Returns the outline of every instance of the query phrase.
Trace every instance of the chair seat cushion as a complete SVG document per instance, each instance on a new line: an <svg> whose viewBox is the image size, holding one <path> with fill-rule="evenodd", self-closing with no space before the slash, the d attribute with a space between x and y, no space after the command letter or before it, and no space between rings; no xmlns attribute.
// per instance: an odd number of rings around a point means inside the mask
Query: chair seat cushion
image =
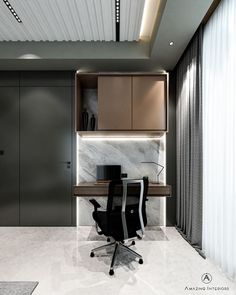
<svg viewBox="0 0 236 295"><path fill-rule="evenodd" d="M122 223L121 212L120 208L115 208L118 209L110 213L109 220L109 224L108 221L108 215L107 211L100 211L98 210L93 212L93 217L96 222L104 235L107 236L112 236L116 241L120 241L124 240L124 236ZM137 214L134 214L132 208L129 208L132 210L127 210L126 214L126 218L128 230L128 237L131 238L136 237L137 235L136 231L140 229L141 228L139 222L138 212L134 212Z"/></svg>

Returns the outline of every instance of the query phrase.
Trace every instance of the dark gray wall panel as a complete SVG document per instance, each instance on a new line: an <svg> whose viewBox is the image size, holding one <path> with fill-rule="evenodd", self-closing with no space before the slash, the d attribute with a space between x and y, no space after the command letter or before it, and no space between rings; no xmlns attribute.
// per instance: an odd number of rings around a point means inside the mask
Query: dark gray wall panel
<svg viewBox="0 0 236 295"><path fill-rule="evenodd" d="M75 123L76 118L75 117L76 113L75 112L75 88L71 86L72 107L72 119L71 123L72 133L72 181L71 186L75 185L76 183L76 142ZM72 197L72 225L75 226L76 226L76 198ZM74 79L74 74L73 72L72 78Z"/></svg>
<svg viewBox="0 0 236 295"><path fill-rule="evenodd" d="M31 71L27 71L25 72L21 72L20 75L20 86L60 86L58 87L67 86L72 86L72 81L71 76L72 72L54 71L35 71L29 72Z"/></svg>
<svg viewBox="0 0 236 295"><path fill-rule="evenodd" d="M167 198L166 209L166 226L176 226L176 97L175 93L176 85L176 79L175 72L170 72L169 81L169 131L166 136L166 165L167 165L166 169L167 173L166 177L167 179L167 183L172 186L172 198Z"/></svg>
<svg viewBox="0 0 236 295"><path fill-rule="evenodd" d="M19 225L19 87L0 87L0 225Z"/></svg>
<svg viewBox="0 0 236 295"><path fill-rule="evenodd" d="M75 77L76 71L72 71L71 74L72 85L74 88L75 84Z"/></svg>
<svg viewBox="0 0 236 295"><path fill-rule="evenodd" d="M66 226L72 224L71 207L72 203L71 198L72 193L71 189L72 175L71 165L65 164L72 161L71 131L72 125L71 119L72 107L71 87L20 87L20 108L21 114L20 121L21 125L20 154L21 165L20 170L20 181L21 185L20 190L20 225L48 225L46 226L60 225Z"/></svg>
<svg viewBox="0 0 236 295"><path fill-rule="evenodd" d="M19 72L4 71L0 71L0 86L19 86Z"/></svg>

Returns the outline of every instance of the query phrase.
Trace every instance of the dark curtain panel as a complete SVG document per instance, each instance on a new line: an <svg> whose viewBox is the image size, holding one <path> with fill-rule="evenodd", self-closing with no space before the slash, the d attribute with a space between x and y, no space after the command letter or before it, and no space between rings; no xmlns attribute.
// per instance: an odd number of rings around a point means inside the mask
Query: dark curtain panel
<svg viewBox="0 0 236 295"><path fill-rule="evenodd" d="M202 73L202 28L200 27L187 48L177 66L176 96L177 100L177 120L176 124L177 144L177 227L187 240L194 246L201 249L202 243L202 92L201 79Z"/></svg>

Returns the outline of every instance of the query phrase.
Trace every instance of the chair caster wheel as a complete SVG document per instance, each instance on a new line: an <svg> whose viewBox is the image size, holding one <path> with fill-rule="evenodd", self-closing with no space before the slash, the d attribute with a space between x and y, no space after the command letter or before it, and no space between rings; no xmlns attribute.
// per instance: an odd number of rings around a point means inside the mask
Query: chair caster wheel
<svg viewBox="0 0 236 295"><path fill-rule="evenodd" d="M107 238L107 242L110 242L111 241L109 237Z"/></svg>
<svg viewBox="0 0 236 295"><path fill-rule="evenodd" d="M112 275L110 276L114 275L114 270L112 268L109 272L109 275Z"/></svg>
<svg viewBox="0 0 236 295"><path fill-rule="evenodd" d="M91 252L90 255L90 257L94 257L94 252Z"/></svg>
<svg viewBox="0 0 236 295"><path fill-rule="evenodd" d="M143 264L143 259L139 259L139 264Z"/></svg>
<svg viewBox="0 0 236 295"><path fill-rule="evenodd" d="M131 241L133 242L130 244L135 245L135 241Z"/></svg>

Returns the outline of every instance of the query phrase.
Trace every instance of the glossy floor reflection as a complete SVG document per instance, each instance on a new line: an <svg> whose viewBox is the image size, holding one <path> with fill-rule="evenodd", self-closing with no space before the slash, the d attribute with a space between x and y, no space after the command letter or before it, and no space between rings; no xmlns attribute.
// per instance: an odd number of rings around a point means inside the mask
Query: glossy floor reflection
<svg viewBox="0 0 236 295"><path fill-rule="evenodd" d="M92 294L123 295L136 294L143 295L156 294L161 295L198 294L202 295L221 294L236 295L236 284L231 281L215 266L208 260L204 260L179 234L174 228L147 228L147 233L145 239L137 242L133 249L144 256L144 264L140 265L125 254L121 255L113 278L108 275L110 260L109 251L102 252L100 257L89 258L91 249L107 242L103 237L97 235L93 227L82 227L77 228L45 227L20 227L16 228L8 227L0 227L0 281L40 281L33 295L88 295ZM211 273L212 281L209 285L201 282L202 273ZM230 290L213 290L213 287L220 288L227 288ZM189 290L193 288L201 288L201 290Z"/></svg>

